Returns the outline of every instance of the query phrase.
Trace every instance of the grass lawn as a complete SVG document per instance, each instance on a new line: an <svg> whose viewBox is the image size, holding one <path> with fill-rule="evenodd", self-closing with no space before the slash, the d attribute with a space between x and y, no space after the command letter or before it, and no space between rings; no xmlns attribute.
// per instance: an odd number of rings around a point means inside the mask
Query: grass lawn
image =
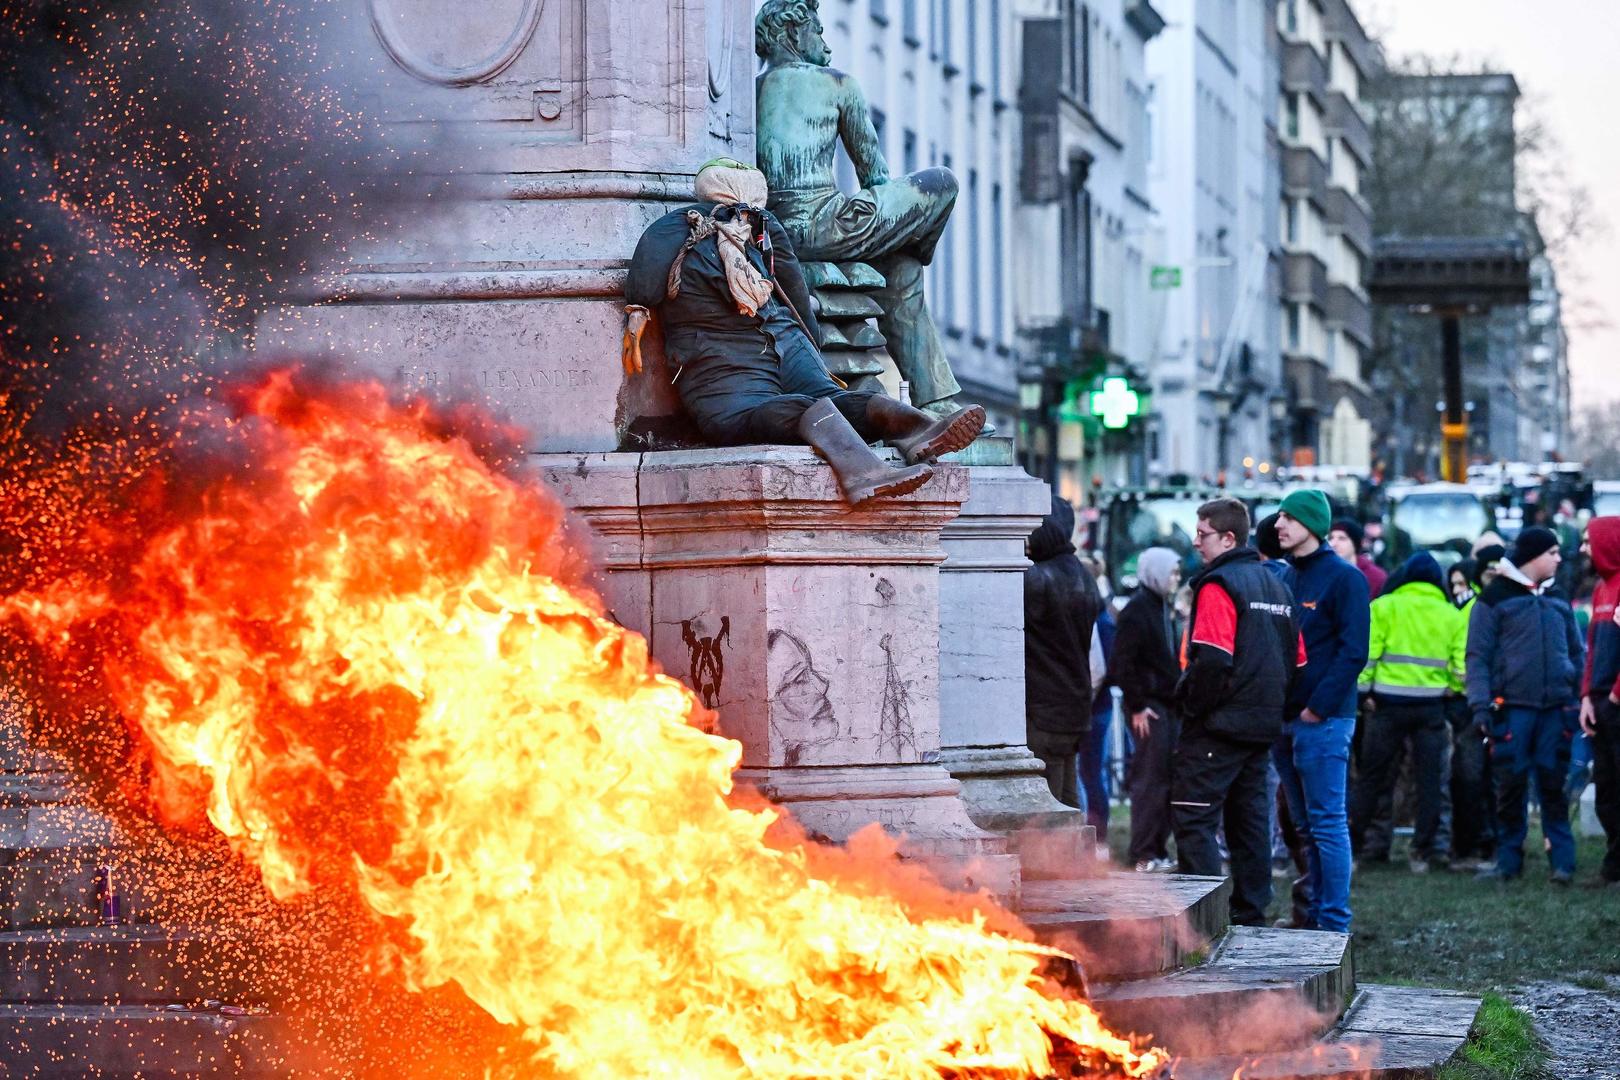
<svg viewBox="0 0 1620 1080"><path fill-rule="evenodd" d="M1404 840L1398 840L1391 864L1363 866L1354 879L1352 898L1358 980L1457 989L1481 994L1540 980L1556 980L1599 988L1605 975L1620 975L1620 892L1600 888L1597 873L1603 850L1601 838L1579 841L1577 881L1571 888L1548 885L1539 829L1533 822L1527 847L1526 873L1520 881L1505 886L1476 882L1471 875L1438 870L1415 876L1406 868ZM1116 864L1125 865L1130 809L1113 807L1108 837ZM1287 914L1289 877L1275 877L1273 916Z"/></svg>
<svg viewBox="0 0 1620 1080"><path fill-rule="evenodd" d="M1416 876L1407 869L1400 849L1391 864L1363 866L1355 878L1352 895L1358 979L1480 991L1507 989L1527 982L1554 980L1601 988L1604 975L1620 975L1620 892L1602 888L1596 873L1604 849L1601 840L1590 839L1579 842L1577 882L1571 888L1548 885L1545 860L1538 852L1527 858L1525 877L1505 886L1475 882L1471 875L1438 871ZM1532 830L1529 848L1540 843L1539 831Z"/></svg>

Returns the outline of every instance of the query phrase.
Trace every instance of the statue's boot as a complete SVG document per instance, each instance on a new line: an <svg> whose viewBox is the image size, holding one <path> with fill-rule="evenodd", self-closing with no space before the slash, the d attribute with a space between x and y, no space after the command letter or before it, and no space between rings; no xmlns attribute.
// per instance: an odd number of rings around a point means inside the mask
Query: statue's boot
<svg viewBox="0 0 1620 1080"><path fill-rule="evenodd" d="M902 495L918 489L932 477L932 468L926 464L913 464L893 469L877 455L831 401L825 398L817 401L805 411L798 423L798 434L828 461L848 502L855 507L877 498Z"/></svg>
<svg viewBox="0 0 1620 1080"><path fill-rule="evenodd" d="M979 436L986 424L986 412L982 406L972 405L956 409L941 417L883 395L874 395L867 406L867 419L887 444L899 450L907 462L914 464L921 461L934 462L940 455L964 449Z"/></svg>

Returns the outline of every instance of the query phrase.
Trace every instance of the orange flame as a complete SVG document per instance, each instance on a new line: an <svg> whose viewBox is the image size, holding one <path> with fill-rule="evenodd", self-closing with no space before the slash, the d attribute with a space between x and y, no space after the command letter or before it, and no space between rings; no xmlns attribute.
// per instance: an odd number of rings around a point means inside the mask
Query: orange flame
<svg viewBox="0 0 1620 1080"><path fill-rule="evenodd" d="M656 1073L694 1077L1033 1076L1051 1072L1054 1038L1074 1044L1085 1066L1134 1077L1153 1073L1166 1059L1106 1030L1088 1005L1056 995L1039 972L1052 950L987 929L983 915L917 915L896 899L835 885L811 871L805 851L765 842L776 814L728 802L739 744L701 731L708 716L685 686L655 670L643 639L607 620L561 535L561 514L537 493L494 470L424 407L394 408L375 385L306 393L283 371L246 392L236 433L252 451L250 468L208 484L197 508L152 533L123 582L75 581L0 602L43 642L112 629L103 664L112 697L153 753L153 799L169 821L208 820L257 866L273 895L289 900L328 880L347 881L396 933L393 960L417 990L452 984L521 1037L529 1061L490 1063L492 1075L610 1077Z"/></svg>

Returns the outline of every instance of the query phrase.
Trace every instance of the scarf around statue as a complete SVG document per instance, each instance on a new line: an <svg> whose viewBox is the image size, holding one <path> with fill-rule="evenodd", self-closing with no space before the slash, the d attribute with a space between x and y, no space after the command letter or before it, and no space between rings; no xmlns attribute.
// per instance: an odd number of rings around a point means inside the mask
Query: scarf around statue
<svg viewBox="0 0 1620 1080"><path fill-rule="evenodd" d="M735 160L715 159L700 168L695 181L695 194L698 201L717 203L718 209L707 216L696 210L687 210L688 237L670 268L667 283L667 296L673 297L679 294L681 273L686 253L699 242L713 235L731 295L741 313L752 317L773 294L771 282L750 263L747 256L747 246L752 240L752 224L767 201L768 188L762 172Z"/></svg>

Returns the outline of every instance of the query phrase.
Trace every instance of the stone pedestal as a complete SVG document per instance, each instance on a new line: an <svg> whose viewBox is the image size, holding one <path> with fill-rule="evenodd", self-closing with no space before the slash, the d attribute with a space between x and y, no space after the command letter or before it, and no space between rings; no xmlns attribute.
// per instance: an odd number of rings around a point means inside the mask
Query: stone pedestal
<svg viewBox="0 0 1620 1080"><path fill-rule="evenodd" d="M1008 897L1016 891L1019 865L1001 837L974 823L962 801L962 787L941 764L940 671L941 533L968 497L968 470L946 465L918 492L852 513L843 502L830 469L806 447L750 447L669 453L536 456L543 481L590 526L605 598L620 621L646 635L657 660L719 712L722 731L744 745L739 779L785 807L813 834L837 842L875 821L903 839L902 852L926 860L952 882L982 886Z"/></svg>
<svg viewBox="0 0 1620 1080"><path fill-rule="evenodd" d="M960 783L970 815L981 827L1006 834L1027 878L1073 877L1088 872L1094 863L1095 838L1082 813L1057 801L1049 791L1041 761L1027 748L1024 711L1023 570L1030 565L1024 553L1025 540L1050 509L1049 486L1015 465L1012 438L982 439L952 459L964 464L971 489L959 515L945 525L940 538L947 557L940 574L941 641L940 664L941 760Z"/></svg>
<svg viewBox="0 0 1620 1080"><path fill-rule="evenodd" d="M678 409L656 335L648 335L644 375L626 377L620 364L624 269L646 224L692 196L693 173L715 155L753 160L752 5L748 0L365 0L334 14L330 33L363 77L357 103L401 141L411 141L415 172L455 174L456 182L433 206L388 208L397 219L352 252L352 264L310 286L309 302L270 313L257 326L260 351L336 356L347 370L374 373L392 385L482 404L520 429L530 450L608 451L635 442L637 433L673 425Z"/></svg>

